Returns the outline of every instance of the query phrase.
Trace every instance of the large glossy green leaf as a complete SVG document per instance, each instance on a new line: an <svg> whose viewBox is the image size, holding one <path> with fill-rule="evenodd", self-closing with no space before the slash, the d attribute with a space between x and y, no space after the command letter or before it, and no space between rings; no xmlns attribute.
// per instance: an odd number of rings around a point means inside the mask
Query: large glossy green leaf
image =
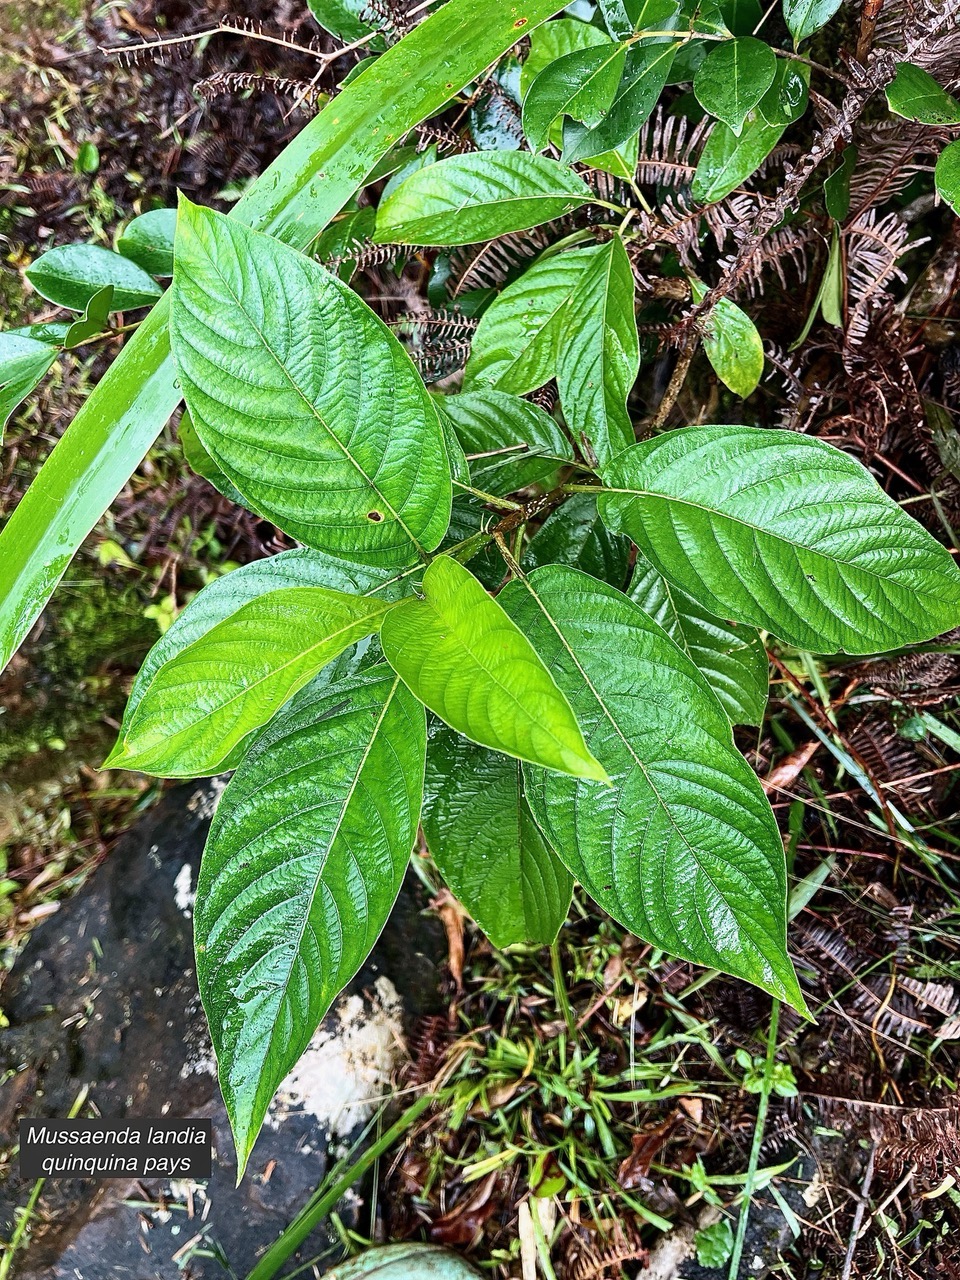
<svg viewBox="0 0 960 1280"><path fill-rule="evenodd" d="M441 108L447 100L555 11L556 0L523 0L493 9L477 22L475 0L448 0L353 81L310 123L236 203L233 217L304 249L409 130ZM34 623L79 546L128 479L181 399L168 342L169 294L150 313L95 388L0 533L0 670L5 666Z"/></svg>
<svg viewBox="0 0 960 1280"><path fill-rule="evenodd" d="M373 19L375 12L367 0L308 0L308 7L320 26L345 43L351 43L372 35L373 39L364 47L377 51L383 50L384 44L382 36L376 34L378 26Z"/></svg>
<svg viewBox="0 0 960 1280"><path fill-rule="evenodd" d="M594 194L581 178L554 160L525 152L500 150L478 152L452 157L420 169L407 177L379 207L374 242L438 245L466 245L527 229L562 216L590 201Z"/></svg>
<svg viewBox="0 0 960 1280"><path fill-rule="evenodd" d="M830 20L840 7L842 0L783 0L783 15L789 30L794 40L795 45L816 32Z"/></svg>
<svg viewBox="0 0 960 1280"><path fill-rule="evenodd" d="M0 442L2 442L4 428L18 405L39 384L58 356L58 350L49 344L30 337L0 331Z"/></svg>
<svg viewBox="0 0 960 1280"><path fill-rule="evenodd" d="M611 491L600 496L600 514L611 528L626 533L664 576L685 589L715 615L762 627L790 643L815 652L871 653L930 638L960 623L960 572L945 549L888 497L860 463L821 440L789 432L741 426L710 426L677 430L631 448L608 465L602 478Z"/></svg>
<svg viewBox="0 0 960 1280"><path fill-rule="evenodd" d="M105 767L125 767L169 777L193 777L220 773L238 745L269 720L282 705L348 646L376 631L390 606L386 601L309 586L272 590L251 600L164 663L143 690Z"/></svg>
<svg viewBox="0 0 960 1280"><path fill-rule="evenodd" d="M624 72L613 101L601 122L593 128L570 121L565 124L563 136L563 159L568 164L620 147L640 129L650 115L665 85L678 47L676 42L669 42L634 44L627 52Z"/></svg>
<svg viewBox="0 0 960 1280"><path fill-rule="evenodd" d="M777 68L777 58L767 42L748 36L736 39L720 43L708 55L697 71L693 83L695 95L706 111L723 121L738 135L748 113L756 106L772 84Z"/></svg>
<svg viewBox="0 0 960 1280"><path fill-rule="evenodd" d="M496 947L518 943L550 944L568 915L573 884L570 874L550 848L534 820L523 794L520 762L476 745L441 725L429 737L422 823L427 845L446 883Z"/></svg>
<svg viewBox="0 0 960 1280"><path fill-rule="evenodd" d="M380 933L395 900L416 835L421 803L425 745L425 713L392 672L380 667L358 677L308 686L272 723L247 754L224 793L211 828L199 875L195 922L199 987L216 1051L221 1087L234 1135L241 1174L275 1090L299 1058L333 999L359 968Z"/></svg>
<svg viewBox="0 0 960 1280"><path fill-rule="evenodd" d="M723 297L713 308L704 324L703 341L704 351L718 377L736 395L745 398L755 390L763 373L764 355L762 341L754 323L746 313L729 299ZM699 304L706 295L707 289L699 280L691 279L691 288L694 301Z"/></svg>
<svg viewBox="0 0 960 1280"><path fill-rule="evenodd" d="M611 43L572 51L553 62L537 76L523 100L522 127L534 152L546 148L553 124L565 114L593 128L602 121L611 105L621 77L625 54L622 48Z"/></svg>
<svg viewBox="0 0 960 1280"><path fill-rule="evenodd" d="M439 543L449 523L451 488L442 425L417 371L394 335L345 284L303 255L224 216L183 203L178 226L170 335L184 393L197 433L213 460L253 507L307 545L368 563L402 566Z"/></svg>
<svg viewBox="0 0 960 1280"><path fill-rule="evenodd" d="M733 723L759 726L762 722L768 695L768 658L757 628L724 621L711 614L691 595L671 583L638 551L628 594L688 655L703 673Z"/></svg>
<svg viewBox="0 0 960 1280"><path fill-rule="evenodd" d="M241 567L211 582L200 591L149 651L134 682L124 714L117 745L121 745L128 735L131 722L158 672L213 629L250 602L269 593L288 588L311 586L358 595L365 595L388 602L398 600L412 589L411 579L386 570L360 566L305 548L297 548ZM224 762L223 769L234 767L256 733L256 729L240 742Z"/></svg>
<svg viewBox="0 0 960 1280"><path fill-rule="evenodd" d="M524 556L524 565L533 568L556 563L578 568L619 588L625 585L631 546L629 539L608 530L600 518L595 495L587 493L578 493L571 496L562 507L551 513L529 543Z"/></svg>
<svg viewBox="0 0 960 1280"><path fill-rule="evenodd" d="M782 58L777 60L777 69L773 82L758 104L757 112L767 124L774 126L785 126L800 118L806 109L809 90L810 69L807 65Z"/></svg>
<svg viewBox="0 0 960 1280"><path fill-rule="evenodd" d="M464 451L469 457L474 486L487 493L502 495L549 480L563 464L574 461L573 447L556 422L540 407L511 394L481 384L473 391L442 398L441 408L448 416Z"/></svg>
<svg viewBox="0 0 960 1280"><path fill-rule="evenodd" d="M386 614L380 634L384 655L412 692L449 726L475 742L508 755L579 776L604 779L603 770L588 751L570 706L527 638L466 568L442 555L433 561L423 577L423 598L404 601Z"/></svg>
<svg viewBox="0 0 960 1280"><path fill-rule="evenodd" d="M635 439L624 404L639 367L639 347L634 309L634 277L622 243L617 236L606 243L547 257L506 288L484 314L475 335L464 381L469 390L484 382L521 395L535 389L556 375L565 417L576 437L588 439L599 459L607 460Z"/></svg>
<svg viewBox="0 0 960 1280"><path fill-rule="evenodd" d="M524 766L531 810L559 855L600 906L637 935L671 953L743 977L802 1009L804 1003L786 951L786 871L780 834L757 777L734 747L729 719L696 666L657 624L618 591L575 569L553 566L535 571L525 583L512 582L503 593L504 607L532 638L575 708L591 748L614 781L611 789Z"/></svg>
<svg viewBox="0 0 960 1280"><path fill-rule="evenodd" d="M54 247L40 256L26 272L28 280L43 297L56 304L79 312L83 311L93 296L107 285L114 286L113 309L120 311L149 305L161 296L160 286L145 272L128 258L98 246L87 244L71 244Z"/></svg>
<svg viewBox="0 0 960 1280"><path fill-rule="evenodd" d="M908 62L897 62L896 76L886 87L887 102L892 112L909 120L930 125L960 125L960 102L944 90L934 77L922 69Z"/></svg>

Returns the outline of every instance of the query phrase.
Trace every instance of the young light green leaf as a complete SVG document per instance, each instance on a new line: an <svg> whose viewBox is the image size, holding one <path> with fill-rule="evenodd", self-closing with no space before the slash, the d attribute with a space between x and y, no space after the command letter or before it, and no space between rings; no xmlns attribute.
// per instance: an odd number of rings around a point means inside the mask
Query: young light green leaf
<svg viewBox="0 0 960 1280"><path fill-rule="evenodd" d="M504 607L534 640L577 713L592 749L610 774L613 789L527 767L523 770L531 809L554 849L601 907L642 938L672 954L745 978L803 1010L804 1002L786 950L786 874L781 836L757 777L734 747L730 721L695 664L650 617L615 589L571 568L553 566L537 570L525 583L513 582L503 592Z"/></svg>
<svg viewBox="0 0 960 1280"><path fill-rule="evenodd" d="M391 605L384 601L316 587L294 587L271 591L248 602L162 665L142 693L122 735L104 766L133 768L162 776L194 777L219 773L238 745L273 716L284 703L348 646L376 631Z"/></svg>
<svg viewBox="0 0 960 1280"><path fill-rule="evenodd" d="M886 87L887 102L892 112L909 120L930 125L951 125L960 124L960 102L944 90L928 72L908 62L898 62L896 76Z"/></svg>
<svg viewBox="0 0 960 1280"><path fill-rule="evenodd" d="M274 721L247 754L224 793L210 831L199 874L195 922L198 981L216 1052L220 1080L242 1173L275 1090L296 1063L333 1000L363 963L390 914L415 840L421 805L425 747L425 714L399 680L382 666L359 676L306 688Z"/></svg>
<svg viewBox="0 0 960 1280"><path fill-rule="evenodd" d="M441 408L448 416L465 453L471 456L474 485L488 494L503 495L545 481L561 466L574 460L574 449L556 422L540 407L516 396L481 384L473 391L441 398Z"/></svg>
<svg viewBox="0 0 960 1280"><path fill-rule="evenodd" d="M853 144L849 144L842 152L841 163L824 181L823 186L825 207L829 216L838 222L844 221L849 214L850 206L850 183L857 166L858 148Z"/></svg>
<svg viewBox="0 0 960 1280"><path fill-rule="evenodd" d="M173 352L195 428L206 450L249 505L305 544L365 563L402 567L439 543L449 523L451 486L441 424L431 398L399 341L349 288L307 257L228 218L183 201L178 224L171 324Z"/></svg>
<svg viewBox="0 0 960 1280"><path fill-rule="evenodd" d="M41 381L56 360L58 353L56 347L28 336L21 336L7 332L0 332L0 442L2 442L4 428L17 407L23 400Z"/></svg>
<svg viewBox="0 0 960 1280"><path fill-rule="evenodd" d="M297 548L241 567L209 583L195 596L148 653L134 682L123 717L117 745L127 737L131 722L159 670L251 601L286 588L315 587L392 602L401 598L412 588L410 577L400 577L388 570L360 566L307 548ZM231 767L249 743L249 737L240 743L224 767Z"/></svg>
<svg viewBox="0 0 960 1280"><path fill-rule="evenodd" d="M161 296L160 286L145 272L133 262L119 254L95 245L78 243L53 247L39 257L26 272L27 278L39 294L51 302L77 312L83 312L93 296L107 285L114 286L113 307L117 312L149 305Z"/></svg>
<svg viewBox="0 0 960 1280"><path fill-rule="evenodd" d="M766 42L747 36L718 44L708 55L697 71L693 83L695 95L705 110L730 126L734 133L739 134L746 116L760 101L773 83L777 68L777 58Z"/></svg>
<svg viewBox="0 0 960 1280"><path fill-rule="evenodd" d="M173 274L175 236L177 217L177 211L173 208L165 208L146 212L133 219L127 226L117 242L118 252L135 263L151 276L168 277Z"/></svg>
<svg viewBox="0 0 960 1280"><path fill-rule="evenodd" d="M554 160L517 151L487 151L454 156L413 172L379 207L374 242L440 245L465 245L524 230L559 217L593 200L593 193L581 178Z"/></svg>
<svg viewBox="0 0 960 1280"><path fill-rule="evenodd" d="M937 194L960 216L960 139L949 144L938 157L935 169L935 185Z"/></svg>
<svg viewBox="0 0 960 1280"><path fill-rule="evenodd" d="M422 824L429 850L447 885L497 948L523 942L545 945L553 942L569 911L573 882L569 872L552 851L535 822L523 794L520 762L471 743L442 725L429 735Z"/></svg>
<svg viewBox="0 0 960 1280"><path fill-rule="evenodd" d="M771 126L756 112L744 124L739 136L724 122L718 121L711 130L698 162L691 186L691 194L698 203L705 204L715 203L729 194L756 170L773 149L784 132L784 126Z"/></svg>
<svg viewBox="0 0 960 1280"><path fill-rule="evenodd" d="M704 350L717 376L736 395L745 398L755 390L763 373L764 353L761 339L755 325L742 309L725 297L719 301L707 319L703 335ZM696 303L702 302L708 290L699 280L691 279L692 296Z"/></svg>
<svg viewBox="0 0 960 1280"><path fill-rule="evenodd" d="M557 563L580 569L621 589L626 580L631 545L629 539L609 531L600 519L595 495L587 493L576 493L550 515L528 544L523 563L531 568Z"/></svg>
<svg viewBox="0 0 960 1280"><path fill-rule="evenodd" d="M662 43L640 43L632 45L627 52L624 71L614 99L602 121L593 128L569 121L565 125L563 135L563 159L568 165L620 147L638 131L650 115L665 85L678 45L673 40Z"/></svg>
<svg viewBox="0 0 960 1280"><path fill-rule="evenodd" d="M476 332L465 374L465 385L469 390L484 382L523 395L556 376L564 412L572 432L589 440L599 459L608 459L635 439L624 404L639 367L639 347L634 310L634 278L621 240L616 236L607 243L547 257L506 288L484 314Z"/></svg>
<svg viewBox="0 0 960 1280"><path fill-rule="evenodd" d="M661 574L696 597L714 615L762 627L795 646L815 652L873 653L930 638L960 624L960 572L945 548L890 499L860 463L819 439L790 432L741 426L707 426L673 431L628 449L605 468L603 478L610 491L599 498L601 515L610 528L628 534Z"/></svg>
<svg viewBox="0 0 960 1280"><path fill-rule="evenodd" d="M444 555L432 561L423 577L423 598L404 601L385 615L380 635L385 658L415 695L444 722L474 742L519 759L535 762L549 769L602 780L606 775L584 745L578 724L565 698L529 641L467 569Z"/></svg>
<svg viewBox="0 0 960 1280"><path fill-rule="evenodd" d="M830 20L840 7L842 0L783 0L783 14L788 28L793 38L795 46L824 26Z"/></svg>
<svg viewBox="0 0 960 1280"><path fill-rule="evenodd" d="M543 150L548 144L552 124L564 115L568 115L590 127L596 127L603 119L611 105L621 78L625 54L622 48L611 43L572 51L553 62L535 79L523 101L522 120L523 129L533 151Z"/></svg>
<svg viewBox="0 0 960 1280"><path fill-rule="evenodd" d="M757 629L741 624L728 623L712 615L692 596L667 580L638 552L628 595L684 650L704 675L733 723L759 726L762 722L768 695L768 658Z"/></svg>

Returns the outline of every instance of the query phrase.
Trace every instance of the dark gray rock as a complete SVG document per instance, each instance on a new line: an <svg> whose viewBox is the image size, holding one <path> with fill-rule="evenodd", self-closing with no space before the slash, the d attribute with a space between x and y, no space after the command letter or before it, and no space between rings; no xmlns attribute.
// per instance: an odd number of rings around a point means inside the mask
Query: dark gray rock
<svg viewBox="0 0 960 1280"><path fill-rule="evenodd" d="M46 1182L18 1275L27 1280L219 1280L229 1274L242 1277L308 1198L371 1112L369 1100L382 1092L409 1021L438 1007L439 963L445 952L441 928L425 915L417 883L406 884L388 927L367 964L337 1003L278 1096L239 1189L227 1121L215 1079L211 1047L198 997L192 951L192 894L206 831L223 783L213 780L175 789L127 835L79 893L33 933L3 992L8 1025L0 1038L0 1144L13 1148L20 1117L65 1117L85 1088L95 1113L112 1120L159 1116L211 1118L214 1132L214 1173L208 1184L78 1180ZM31 1186L19 1178L16 1161L0 1190L0 1238L8 1238L16 1208L25 1203ZM304 1259L331 1253L329 1238L318 1230L295 1256ZM347 1224L366 1223L359 1198L350 1196L342 1212Z"/></svg>

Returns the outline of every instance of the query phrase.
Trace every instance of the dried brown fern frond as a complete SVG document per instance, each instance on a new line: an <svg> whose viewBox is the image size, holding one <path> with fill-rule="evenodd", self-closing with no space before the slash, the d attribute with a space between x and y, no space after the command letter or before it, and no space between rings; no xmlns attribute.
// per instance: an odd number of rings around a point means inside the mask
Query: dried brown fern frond
<svg viewBox="0 0 960 1280"><path fill-rule="evenodd" d="M804 1101L817 1107L820 1116L832 1126L856 1133L866 1132L876 1144L877 1161L883 1166L898 1167L914 1164L933 1176L955 1169L960 1160L960 1103L953 1097L947 1105L916 1108L892 1105L851 1098L819 1094L804 1094Z"/></svg>
<svg viewBox="0 0 960 1280"><path fill-rule="evenodd" d="M399 316L390 326L404 341L424 380L428 382L438 381L463 367L469 355L472 337L478 321L452 314L432 312L417 312Z"/></svg>
<svg viewBox="0 0 960 1280"><path fill-rule="evenodd" d="M635 178L638 185L664 187L676 190L689 187L695 172L700 152L711 123L708 117L694 125L685 117L665 114L663 107L659 106L640 131L638 161Z"/></svg>
<svg viewBox="0 0 960 1280"><path fill-rule="evenodd" d="M844 230L844 239L848 319L846 338L848 348L854 348L863 342L869 328L870 317L881 296L887 292L892 284L905 281L905 276L899 265L901 258L908 252L926 243L927 237L910 242L911 229L897 212L891 212L879 219L875 209L869 209Z"/></svg>
<svg viewBox="0 0 960 1280"><path fill-rule="evenodd" d="M552 235L544 228L535 228L525 232L506 235L482 245L472 245L456 249L450 255L451 272L457 282L454 292L454 297L478 288L499 288L509 276L527 264L551 242Z"/></svg>
<svg viewBox="0 0 960 1280"><path fill-rule="evenodd" d="M414 132L417 139L416 148L418 153L435 144L439 152L447 154L463 154L476 150L474 143L454 130L432 122L426 122L415 127Z"/></svg>
<svg viewBox="0 0 960 1280"><path fill-rule="evenodd" d="M642 1244L639 1228L629 1221L624 1220L617 1223L611 1236L604 1240L588 1240L582 1233L574 1236L567 1248L564 1271L569 1280L611 1280L622 1275L623 1264L630 1262L646 1263L649 1256L647 1248Z"/></svg>
<svg viewBox="0 0 960 1280"><path fill-rule="evenodd" d="M293 99L297 107L308 111L316 109L327 96L326 92L315 83L267 73L221 71L196 83L195 90L206 101L212 101L221 96L254 89L260 92L269 92L278 97Z"/></svg>
<svg viewBox="0 0 960 1280"><path fill-rule="evenodd" d="M875 47L891 50L900 60L909 61L935 75L946 88L953 88L960 82L960 0L886 0L877 23L874 40Z"/></svg>
<svg viewBox="0 0 960 1280"><path fill-rule="evenodd" d="M741 286L748 296L755 297L763 293L768 277L775 277L784 291L789 290L793 282L788 279L788 272L801 284L808 280L814 260L821 255L823 237L812 220L804 220L777 229L769 234L754 253L743 275ZM727 271L733 262L733 257L721 259L720 268Z"/></svg>
<svg viewBox="0 0 960 1280"><path fill-rule="evenodd" d="M914 123L900 117L861 125L856 133L857 163L850 182L852 220L856 221L869 210L901 193L918 174L931 168L949 135L946 131Z"/></svg>

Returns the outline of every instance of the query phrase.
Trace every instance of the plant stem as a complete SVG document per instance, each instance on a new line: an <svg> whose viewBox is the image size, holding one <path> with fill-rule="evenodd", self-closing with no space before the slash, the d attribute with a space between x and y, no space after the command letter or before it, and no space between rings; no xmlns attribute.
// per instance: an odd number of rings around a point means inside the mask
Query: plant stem
<svg viewBox="0 0 960 1280"><path fill-rule="evenodd" d="M744 1186L743 1197L734 1245L728 1272L728 1280L737 1280L745 1241L754 1186L759 1165L760 1150L763 1138L770 1096L772 1091L772 1080L776 1054L780 1004L775 998L772 1008L763 1078L759 1099L756 1124Z"/></svg>

